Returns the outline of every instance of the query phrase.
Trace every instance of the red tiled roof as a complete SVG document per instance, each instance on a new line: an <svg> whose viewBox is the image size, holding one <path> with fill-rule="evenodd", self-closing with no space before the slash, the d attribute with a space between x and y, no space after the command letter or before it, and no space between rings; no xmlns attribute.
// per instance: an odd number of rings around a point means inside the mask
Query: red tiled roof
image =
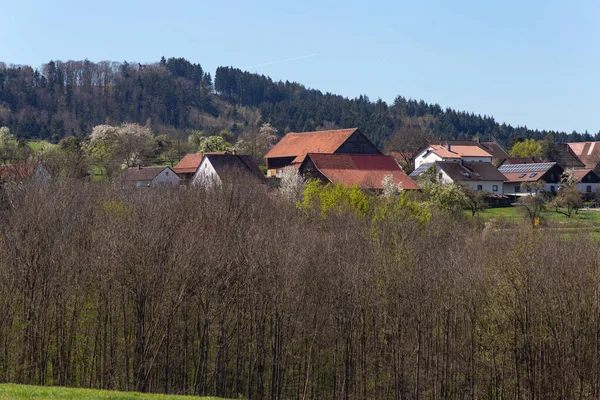
<svg viewBox="0 0 600 400"><path fill-rule="evenodd" d="M165 169L170 167L164 166L151 166L147 167L130 167L121 175L120 180L123 181L151 181L156 177Z"/></svg>
<svg viewBox="0 0 600 400"><path fill-rule="evenodd" d="M386 175L392 175L395 184L401 183L403 189L410 190L419 190L420 188L415 182L402 171L392 156L382 155L333 154L309 153L307 156L311 160L316 168L332 183L340 183L346 186L357 186L363 189L383 189L381 182Z"/></svg>
<svg viewBox="0 0 600 400"><path fill-rule="evenodd" d="M0 180L6 180L4 181L15 180L20 180L25 179L30 177L34 174L37 167L40 163L24 163L22 164L10 164L0 165Z"/></svg>
<svg viewBox="0 0 600 400"><path fill-rule="evenodd" d="M334 153L353 133L357 131L357 128L346 129L310 132L298 133L290 133L284 136L269 152L264 158L295 157L294 162L302 162L307 153Z"/></svg>
<svg viewBox="0 0 600 400"><path fill-rule="evenodd" d="M227 154L227 152L209 152L205 153L198 153L186 154L173 169L174 172L178 174L189 173L195 173L197 170L205 154Z"/></svg>
<svg viewBox="0 0 600 400"><path fill-rule="evenodd" d="M574 170L571 170L571 172L578 180L578 182L581 182L584 177L591 173L594 174L596 174L594 170L592 169L578 169Z"/></svg>
<svg viewBox="0 0 600 400"><path fill-rule="evenodd" d="M475 142L471 144L462 144L462 141L461 144L456 144L450 143L450 150L448 150L448 146L443 144L433 144L427 147L434 153L443 158L448 159L467 157L492 157L492 155Z"/></svg>

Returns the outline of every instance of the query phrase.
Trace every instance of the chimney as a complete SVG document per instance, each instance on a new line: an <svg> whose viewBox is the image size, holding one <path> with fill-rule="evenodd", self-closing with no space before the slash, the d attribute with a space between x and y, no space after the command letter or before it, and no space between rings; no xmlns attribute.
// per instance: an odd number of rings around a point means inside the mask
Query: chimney
<svg viewBox="0 0 600 400"><path fill-rule="evenodd" d="M237 151L235 149L232 151L232 155L237 155Z"/></svg>
<svg viewBox="0 0 600 400"><path fill-rule="evenodd" d="M448 143L445 145L447 146L447 150L450 151L451 151L451 145L452 144Z"/></svg>
<svg viewBox="0 0 600 400"><path fill-rule="evenodd" d="M139 164L137 167L138 172L140 169L141 171L141 167Z"/></svg>

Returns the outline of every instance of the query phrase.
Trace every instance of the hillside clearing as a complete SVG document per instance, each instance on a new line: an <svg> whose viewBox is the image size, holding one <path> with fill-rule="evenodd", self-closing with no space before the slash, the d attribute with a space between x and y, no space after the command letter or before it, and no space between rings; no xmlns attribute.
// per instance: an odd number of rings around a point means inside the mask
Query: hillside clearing
<svg viewBox="0 0 600 400"><path fill-rule="evenodd" d="M125 400L133 399L138 400L142 399L155 400L225 400L214 397L206 397L184 396L157 394L152 394L133 392L125 392L76 388L50 387L12 384L0 384L0 400L27 399L70 399L74 400L85 399L98 400L102 399Z"/></svg>

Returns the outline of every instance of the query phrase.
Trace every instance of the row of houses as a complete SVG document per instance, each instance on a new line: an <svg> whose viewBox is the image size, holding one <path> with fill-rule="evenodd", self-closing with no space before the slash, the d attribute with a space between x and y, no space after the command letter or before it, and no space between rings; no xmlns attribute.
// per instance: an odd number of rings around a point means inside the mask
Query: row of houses
<svg viewBox="0 0 600 400"><path fill-rule="evenodd" d="M338 183L347 186L357 186L364 190L377 192L383 190L382 183L385 176L390 176L395 184L400 186L405 190L420 190L419 185L405 173L394 158L389 155L385 155L357 128L348 129L287 134L265 156L267 169L266 177L276 179L281 178L286 170L294 170L306 178L318 179L326 183ZM265 184L266 180L258 165L250 156L219 152L211 153L187 154L175 167L138 167L130 168L122 175L121 180L143 187L167 184L205 185L223 182L230 175L243 175L258 184Z"/></svg>
<svg viewBox="0 0 600 400"><path fill-rule="evenodd" d="M577 187L581 193L594 193L600 186L600 176L598 172L598 163L591 165L591 156L588 164L581 161L569 144L556 144L553 155L556 161L545 162L535 159L511 158L503 148L495 142L459 141L429 144L415 156L415 170L409 175L416 180L429 169L434 167L439 181L446 183L456 183L470 188L474 190L482 190L496 195L519 196L529 194L528 182L544 182L544 191L557 192L560 180L566 169L571 169L577 181Z"/></svg>
<svg viewBox="0 0 600 400"><path fill-rule="evenodd" d="M395 184L406 190L420 190L416 181L424 173L433 168L439 182L459 184L478 191L483 191L500 196L520 196L528 193L526 183L543 181L547 192L556 192L565 169L573 169L580 192L591 193L600 188L600 148L595 142L556 144L552 152L553 161L545 162L535 159L511 158L498 142L462 141L430 143L414 157L415 169L409 176L402 169L403 158L384 154L357 128L334 130L286 134L265 156L267 178L281 178L287 169L296 171L304 177L349 186L357 186L364 190L381 191L384 177L390 176ZM224 182L232 175L241 176L244 180L258 184L265 184L267 179L251 156L222 152L198 154L188 154L173 168L166 166L142 166L129 168L120 177L121 182L141 187L164 185L205 185ZM32 174L45 181L51 178L40 163L0 166L0 181L19 180Z"/></svg>

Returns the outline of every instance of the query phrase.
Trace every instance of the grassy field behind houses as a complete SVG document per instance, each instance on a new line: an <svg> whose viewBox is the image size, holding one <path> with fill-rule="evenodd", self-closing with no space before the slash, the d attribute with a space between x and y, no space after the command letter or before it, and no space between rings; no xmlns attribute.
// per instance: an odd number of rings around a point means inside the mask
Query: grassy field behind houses
<svg viewBox="0 0 600 400"><path fill-rule="evenodd" d="M543 213L542 218L549 224L558 227L562 227L566 228L571 227L589 227L591 228L600 227L600 210L580 210L576 215L574 212L570 218L562 214L556 212L552 209L549 209ZM519 223L523 220L523 215L517 207L505 207L501 208L490 208L478 214L484 220L491 220L497 223L504 223L508 224Z"/></svg>
<svg viewBox="0 0 600 400"><path fill-rule="evenodd" d="M0 400L30 399L75 400L98 400L102 399L123 400L225 400L214 397L206 397L184 396L156 394L152 394L133 392L124 392L104 390L100 390L76 388L51 387L9 384L0 384Z"/></svg>

